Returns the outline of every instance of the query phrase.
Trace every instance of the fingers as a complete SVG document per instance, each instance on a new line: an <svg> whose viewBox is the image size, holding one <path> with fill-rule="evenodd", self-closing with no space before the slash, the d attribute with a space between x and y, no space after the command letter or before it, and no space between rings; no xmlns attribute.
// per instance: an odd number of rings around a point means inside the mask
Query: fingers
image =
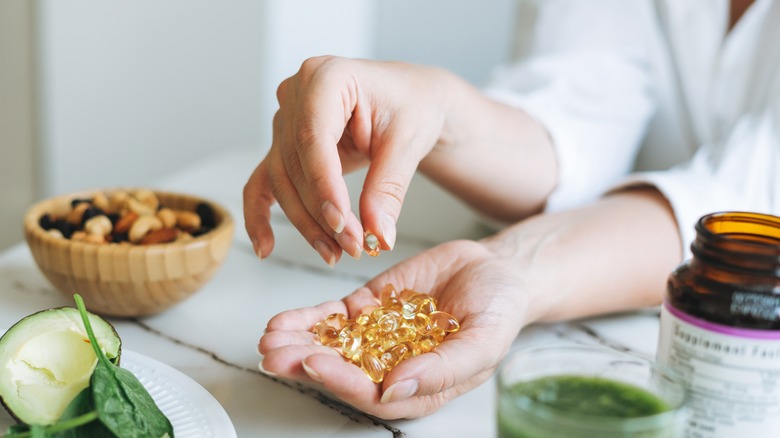
<svg viewBox="0 0 780 438"><path fill-rule="evenodd" d="M323 233L332 239L334 243L353 257L358 258L362 252L362 226L351 210L348 191L342 175L342 153L338 146L356 104L348 76L333 66L341 63L327 58L317 58L305 61L294 81L286 84L277 91L282 110L274 125L275 141L284 151L282 159L288 178L295 188L298 199L312 220L317 223ZM315 230L308 228L302 231L307 236L316 234Z"/></svg>
<svg viewBox="0 0 780 438"><path fill-rule="evenodd" d="M347 314L347 310L343 301L329 301L316 306L286 311L278 314L269 320L267 325L266 332L278 330L301 330L305 331L309 330L318 322L324 319L329 315L333 313L342 313Z"/></svg>
<svg viewBox="0 0 780 438"><path fill-rule="evenodd" d="M302 365L308 377L312 380L321 384L335 396L362 410L367 407L371 411L370 406L377 404L380 396L379 387L368 378L360 367L346 361L341 355L319 354L312 354L304 359Z"/></svg>
<svg viewBox="0 0 780 438"><path fill-rule="evenodd" d="M315 382L320 383L319 381L310 377L303 368L303 360L313 355L331 356L347 365L352 365L345 362L338 352L329 347L315 344L308 345L289 345L273 349L266 352L263 357L261 364L262 370L268 373L286 378L302 381Z"/></svg>
<svg viewBox="0 0 780 438"><path fill-rule="evenodd" d="M360 211L365 229L371 232L379 238L384 250L390 250L394 247L396 238L396 223L401 211L402 205L410 183L419 161L414 154L401 152L410 142L400 141L400 139L390 139L380 148L376 148L366 178L360 200Z"/></svg>
<svg viewBox="0 0 780 438"><path fill-rule="evenodd" d="M264 160L256 168L251 175L243 190L243 200L245 227L248 235L253 245L253 249L259 258L263 259L270 254L274 246L274 237L270 223L270 210L275 200L269 182L268 171Z"/></svg>
<svg viewBox="0 0 780 438"><path fill-rule="evenodd" d="M383 383L384 391L380 401L384 404L402 403L412 398L435 397L444 394L450 394L445 398L452 398L484 381L492 374L498 361L488 348L453 334L431 352L414 357L402 362L388 374Z"/></svg>

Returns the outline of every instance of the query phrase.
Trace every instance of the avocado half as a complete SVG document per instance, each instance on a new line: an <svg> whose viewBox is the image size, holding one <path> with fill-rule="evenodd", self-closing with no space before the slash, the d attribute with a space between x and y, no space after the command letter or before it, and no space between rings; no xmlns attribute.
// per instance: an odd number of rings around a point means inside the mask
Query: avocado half
<svg viewBox="0 0 780 438"><path fill-rule="evenodd" d="M14 418L26 424L48 425L57 422L68 405L89 384L97 359L91 346L78 310L70 307L61 307L42 311L25 317L9 329L0 339L0 401ZM118 364L121 353L121 341L113 326L100 316L89 313L89 318L97 340L105 354L113 363Z"/></svg>

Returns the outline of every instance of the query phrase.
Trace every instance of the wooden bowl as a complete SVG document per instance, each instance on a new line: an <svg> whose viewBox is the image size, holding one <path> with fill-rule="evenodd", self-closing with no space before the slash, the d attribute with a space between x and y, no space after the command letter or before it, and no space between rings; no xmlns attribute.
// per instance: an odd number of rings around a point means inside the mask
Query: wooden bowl
<svg viewBox="0 0 780 438"><path fill-rule="evenodd" d="M40 226L40 218L47 213L62 217L71 209L71 200L90 198L99 192L109 194L118 189L74 193L43 200L30 208L23 219L26 240L37 265L50 282L62 293L69 297L76 293L80 294L91 311L105 316L126 317L145 316L161 312L189 297L211 278L225 259L232 242L234 223L228 211L216 203L190 195L154 191L163 206L182 210L195 211L197 204L205 203L213 208L216 227L201 235L185 241L146 245L108 243L103 244L75 241L53 236Z"/></svg>

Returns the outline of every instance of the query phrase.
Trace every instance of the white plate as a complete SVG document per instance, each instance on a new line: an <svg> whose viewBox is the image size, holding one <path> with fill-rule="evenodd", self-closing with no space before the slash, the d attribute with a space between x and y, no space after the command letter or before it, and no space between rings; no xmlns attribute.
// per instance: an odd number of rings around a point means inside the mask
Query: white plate
<svg viewBox="0 0 780 438"><path fill-rule="evenodd" d="M230 419L221 405L210 393L190 377L163 363L132 351L122 350L121 367L131 371L140 381L172 424L176 438L206 437L221 438L236 438L236 432ZM0 434L4 433L14 422L4 409L0 408Z"/></svg>
<svg viewBox="0 0 780 438"><path fill-rule="evenodd" d="M212 395L194 380L172 367L143 355L131 351L123 350L121 358L121 367L131 371L145 387L159 407L172 423L176 438L187 438L191 437L204 438L210 437L219 438L233 438L237 436L233 424L224 409Z"/></svg>

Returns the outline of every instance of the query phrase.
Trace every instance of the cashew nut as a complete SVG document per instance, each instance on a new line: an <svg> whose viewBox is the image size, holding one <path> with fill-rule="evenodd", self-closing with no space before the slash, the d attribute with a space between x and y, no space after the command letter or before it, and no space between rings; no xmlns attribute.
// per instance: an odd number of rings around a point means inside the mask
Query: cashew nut
<svg viewBox="0 0 780 438"><path fill-rule="evenodd" d="M140 216L152 216L155 214L156 210L147 205L132 197L128 197L124 204L126 209L139 215Z"/></svg>
<svg viewBox="0 0 780 438"><path fill-rule="evenodd" d="M176 215L172 209L165 207L157 211L157 216L163 224L163 228L174 228L177 223L177 219Z"/></svg>
<svg viewBox="0 0 780 438"><path fill-rule="evenodd" d="M161 229L162 227L162 222L155 216L141 216L134 222L129 231L128 236L128 240L133 243L137 243L141 241L146 234L151 231Z"/></svg>
<svg viewBox="0 0 780 438"><path fill-rule="evenodd" d="M105 236L111 233L113 226L110 220L107 216L103 215L98 215L91 218L85 222L84 227L85 231L90 235Z"/></svg>
<svg viewBox="0 0 780 438"><path fill-rule="evenodd" d="M103 192L98 193L93 197L92 202L93 205L104 212L108 212L110 208L110 203L107 196Z"/></svg>
<svg viewBox="0 0 780 438"><path fill-rule="evenodd" d="M201 227L201 221L200 216L193 212L189 211L179 210L175 211L177 222L178 227L186 231L193 232Z"/></svg>
<svg viewBox="0 0 780 438"><path fill-rule="evenodd" d="M159 207L160 203L155 193L150 190L146 189L139 189L134 193L134 197L140 202L148 207L153 211L156 211Z"/></svg>

